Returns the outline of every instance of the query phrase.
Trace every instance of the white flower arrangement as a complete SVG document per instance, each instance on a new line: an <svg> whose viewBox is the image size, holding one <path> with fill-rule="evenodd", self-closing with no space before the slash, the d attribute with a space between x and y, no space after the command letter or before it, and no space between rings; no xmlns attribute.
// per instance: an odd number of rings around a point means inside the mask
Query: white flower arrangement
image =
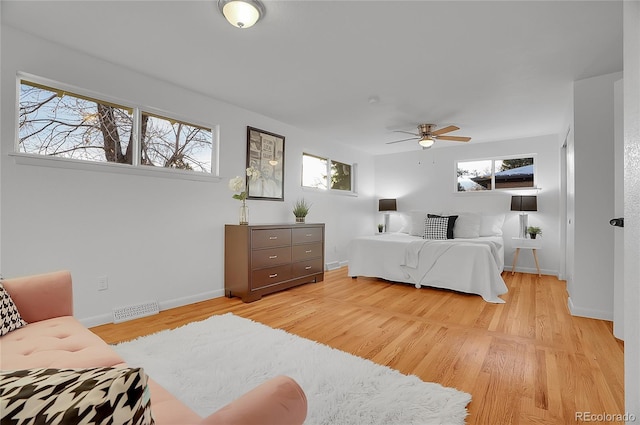
<svg viewBox="0 0 640 425"><path fill-rule="evenodd" d="M229 189L235 192L240 192L233 195L233 199L237 199L242 201L244 206L248 194L248 190L246 186L245 179L239 176L237 176L229 180ZM261 175L260 171L252 167L248 167L246 170L246 174L250 179L252 181L256 181Z"/></svg>

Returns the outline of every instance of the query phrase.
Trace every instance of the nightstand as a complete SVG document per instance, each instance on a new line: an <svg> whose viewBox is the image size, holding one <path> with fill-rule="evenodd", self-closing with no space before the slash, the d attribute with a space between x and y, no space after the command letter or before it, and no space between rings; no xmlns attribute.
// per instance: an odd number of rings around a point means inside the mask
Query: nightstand
<svg viewBox="0 0 640 425"><path fill-rule="evenodd" d="M533 239L519 238L513 237L513 245L516 249L514 256L512 268L512 276L515 272L516 266L519 253L521 248L527 249L531 249L532 251L538 273L538 276L541 276L539 264L536 251L541 248L541 243L540 239Z"/></svg>

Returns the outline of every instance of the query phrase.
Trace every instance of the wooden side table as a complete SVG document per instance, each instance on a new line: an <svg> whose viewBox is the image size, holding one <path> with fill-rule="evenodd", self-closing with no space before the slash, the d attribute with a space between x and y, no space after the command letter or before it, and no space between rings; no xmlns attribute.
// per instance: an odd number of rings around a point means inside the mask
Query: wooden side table
<svg viewBox="0 0 640 425"><path fill-rule="evenodd" d="M512 238L513 242L513 246L516 248L513 261L512 270L512 276L515 272L516 266L519 254L521 248L531 249L532 251L539 277L541 276L539 264L536 251L541 248L541 243L540 239L535 239L517 238Z"/></svg>

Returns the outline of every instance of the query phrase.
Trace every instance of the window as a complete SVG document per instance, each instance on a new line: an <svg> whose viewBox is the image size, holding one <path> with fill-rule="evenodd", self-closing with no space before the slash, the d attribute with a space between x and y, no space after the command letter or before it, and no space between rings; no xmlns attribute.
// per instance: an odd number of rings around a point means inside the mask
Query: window
<svg viewBox="0 0 640 425"><path fill-rule="evenodd" d="M327 166L328 162L326 159L304 153L303 156L302 186L316 188L326 190L327 188Z"/></svg>
<svg viewBox="0 0 640 425"><path fill-rule="evenodd" d="M132 139L133 110L123 106L103 102L32 83L22 81L20 85L19 134L18 151L21 152L101 162L114 162L132 164Z"/></svg>
<svg viewBox="0 0 640 425"><path fill-rule="evenodd" d="M353 193L354 181L353 170L354 166L344 163L304 153L303 154L302 185L308 187L324 190L328 189Z"/></svg>
<svg viewBox="0 0 640 425"><path fill-rule="evenodd" d="M336 161L331 161L331 189L337 190L350 191L352 190L351 171L352 168L351 165L343 163Z"/></svg>
<svg viewBox="0 0 640 425"><path fill-rule="evenodd" d="M162 167L212 174L214 148L213 129L142 111L138 109L21 79L19 91L18 152L86 161Z"/></svg>
<svg viewBox="0 0 640 425"><path fill-rule="evenodd" d="M163 117L142 113L141 129L141 164L147 165L199 171L211 174L212 148L212 130Z"/></svg>
<svg viewBox="0 0 640 425"><path fill-rule="evenodd" d="M460 161L456 163L457 192L476 192L489 191L497 189L530 188L535 187L535 171L534 156L525 157L479 160L473 161Z"/></svg>

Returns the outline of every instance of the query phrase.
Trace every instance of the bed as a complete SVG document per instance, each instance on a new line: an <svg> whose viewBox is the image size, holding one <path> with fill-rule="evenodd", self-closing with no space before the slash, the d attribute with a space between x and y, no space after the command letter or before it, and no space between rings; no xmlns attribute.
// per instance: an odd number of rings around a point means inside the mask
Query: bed
<svg viewBox="0 0 640 425"><path fill-rule="evenodd" d="M492 303L505 303L499 296L507 292L507 288L501 274L504 267L504 242L500 232L499 236L494 233L488 236L460 237L445 239L427 239L414 233L385 233L355 238L349 243L348 275L352 277L364 276L381 278L386 280L413 284L418 288L425 286L447 289L481 296L486 301ZM458 236L465 236L461 231Z"/></svg>

